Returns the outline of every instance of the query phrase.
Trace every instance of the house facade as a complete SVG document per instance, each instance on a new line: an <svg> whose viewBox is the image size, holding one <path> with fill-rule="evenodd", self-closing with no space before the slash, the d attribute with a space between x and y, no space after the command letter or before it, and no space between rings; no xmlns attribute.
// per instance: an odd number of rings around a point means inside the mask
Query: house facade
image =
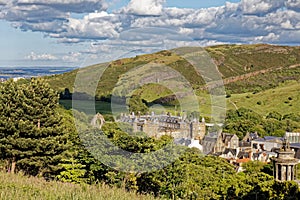
<svg viewBox="0 0 300 200"><path fill-rule="evenodd" d="M204 138L206 131L206 127L204 118L200 123L198 119L194 118L192 120L185 117L177 116L172 116L169 114L156 115L153 111L150 115L136 115L133 112L131 115L121 114L120 119L117 121L128 123L133 127L134 132L140 131L145 132L148 136L153 137L159 138L163 135L169 135L176 139L177 138L187 138L201 140Z"/></svg>

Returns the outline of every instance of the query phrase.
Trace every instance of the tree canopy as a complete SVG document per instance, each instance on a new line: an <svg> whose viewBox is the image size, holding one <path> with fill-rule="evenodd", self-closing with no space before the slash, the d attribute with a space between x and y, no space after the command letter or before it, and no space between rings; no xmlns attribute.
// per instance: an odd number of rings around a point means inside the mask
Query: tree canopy
<svg viewBox="0 0 300 200"><path fill-rule="evenodd" d="M58 164L62 158L68 147L66 129L63 120L62 115L57 111L58 107L58 94L49 87L50 86L40 79L32 79L29 84L19 84L11 80L5 82L0 85L0 146L2 159L6 159L8 164L7 168L13 172L17 169L23 171L27 174L36 175L45 175L55 171L59 168Z"/></svg>

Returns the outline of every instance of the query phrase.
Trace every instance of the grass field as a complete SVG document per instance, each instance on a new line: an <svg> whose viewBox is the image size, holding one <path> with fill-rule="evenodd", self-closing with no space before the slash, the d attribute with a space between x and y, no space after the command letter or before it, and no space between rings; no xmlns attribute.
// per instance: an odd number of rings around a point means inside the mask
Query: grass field
<svg viewBox="0 0 300 200"><path fill-rule="evenodd" d="M3 200L69 200L150 200L155 198L151 196L146 196L138 195L124 190L126 189L111 188L105 185L96 185L92 186L86 185L76 185L68 183L52 182L47 182L42 179L38 178L31 178L0 172L0 199Z"/></svg>
<svg viewBox="0 0 300 200"><path fill-rule="evenodd" d="M289 81L273 89L271 89L254 94L252 93L234 94L229 98L227 100L227 109L235 109L234 103L238 108L242 107L249 108L260 114L265 115L272 111L276 111L282 114L295 113L300 113L300 83L293 81Z"/></svg>

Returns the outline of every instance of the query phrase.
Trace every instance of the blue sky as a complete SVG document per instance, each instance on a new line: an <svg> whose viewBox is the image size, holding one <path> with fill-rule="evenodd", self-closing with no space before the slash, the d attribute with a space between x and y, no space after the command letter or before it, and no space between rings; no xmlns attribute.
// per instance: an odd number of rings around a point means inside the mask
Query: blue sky
<svg viewBox="0 0 300 200"><path fill-rule="evenodd" d="M84 66L95 63L113 60L123 57L133 56L137 54L150 53L155 51L183 46L204 46L229 43L247 44L256 43L263 43L293 45L298 45L300 40L300 0L233 0L229 1L219 0L204 1L200 0L117 0L108 1L104 0L0 0L0 67L17 66Z"/></svg>

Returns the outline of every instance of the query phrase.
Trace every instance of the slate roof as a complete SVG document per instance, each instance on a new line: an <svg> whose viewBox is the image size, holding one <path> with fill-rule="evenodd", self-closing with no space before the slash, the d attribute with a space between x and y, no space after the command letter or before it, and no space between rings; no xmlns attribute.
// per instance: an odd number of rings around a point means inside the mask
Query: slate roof
<svg viewBox="0 0 300 200"><path fill-rule="evenodd" d="M252 141L263 142L283 142L284 138L282 137L270 136L266 136L263 138L258 138Z"/></svg>
<svg viewBox="0 0 300 200"><path fill-rule="evenodd" d="M223 153L224 154L228 154L229 152L233 153L231 154L235 156L237 154L237 150L235 149L230 148L226 148Z"/></svg>
<svg viewBox="0 0 300 200"><path fill-rule="evenodd" d="M249 152L246 152L240 151L237 156L238 159L247 158L249 158Z"/></svg>
<svg viewBox="0 0 300 200"><path fill-rule="evenodd" d="M174 143L178 145L182 145L187 146L191 144L191 139L187 138L176 138L178 139L174 139Z"/></svg>

